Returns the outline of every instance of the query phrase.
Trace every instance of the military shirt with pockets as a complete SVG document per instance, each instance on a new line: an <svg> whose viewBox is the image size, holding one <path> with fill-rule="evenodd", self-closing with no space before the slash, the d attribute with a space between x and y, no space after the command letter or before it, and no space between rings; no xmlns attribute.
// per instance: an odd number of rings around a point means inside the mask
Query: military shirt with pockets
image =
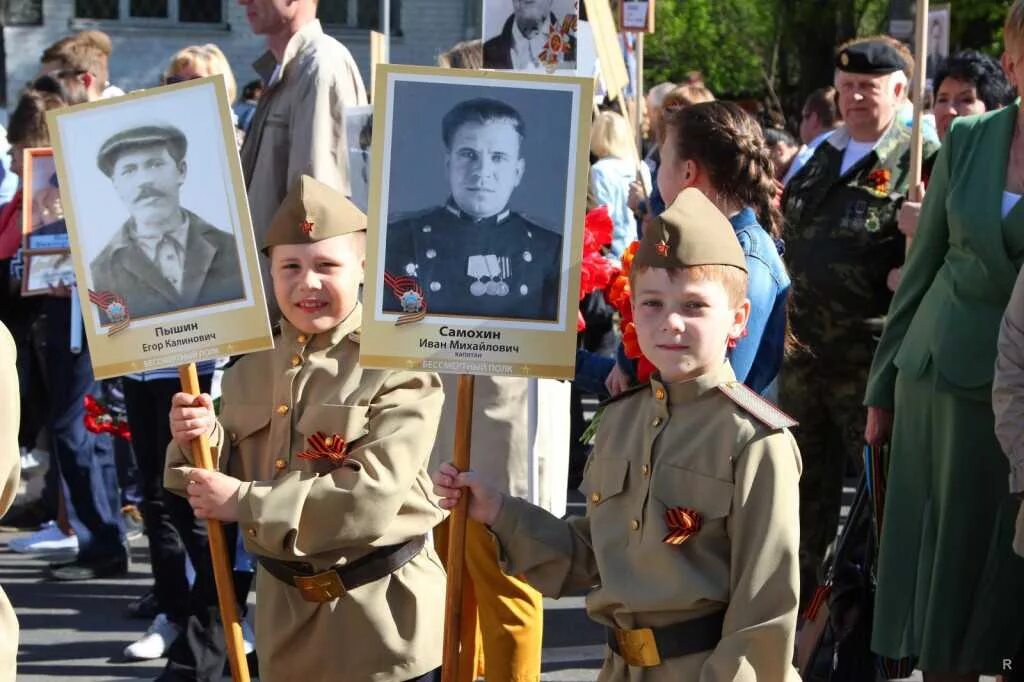
<svg viewBox="0 0 1024 682"><path fill-rule="evenodd" d="M753 412L738 404L736 396L752 395L739 385L729 363L686 383L664 384L657 380L606 404L581 488L587 496L587 516L561 520L516 498L506 497L493 529L506 572L521 574L544 594L553 597L585 591L588 616L604 625L624 629L667 626L725 609L722 639L713 651L668 659L652 668L630 667L608 649L599 681L649 682L771 680L798 682L792 663L798 594L798 482L801 466L798 449L787 428L773 428L789 422L755 395L748 403ZM699 514L701 527L679 545L663 542L670 531L666 511L685 508Z"/></svg>
<svg viewBox="0 0 1024 682"><path fill-rule="evenodd" d="M211 437L211 446L219 448L219 469L244 481L239 491L239 527L249 552L280 560L310 562L318 571L351 562L379 547L398 544L427 533L445 517L436 502L426 469L444 397L438 376L430 373L366 369L358 365L360 312L358 308L332 332L306 336L284 321L274 350L245 356L225 373L220 421ZM388 682L410 679L436 668L441 662L445 577L439 558L429 541L417 556L389 576L357 588L338 599L320 604L304 601L298 590L260 569L257 577L256 646L263 680L322 680L326 670L336 680ZM173 443L169 446L165 485L174 492L184 493L190 455ZM298 455L317 452L314 434L345 440L347 456L340 462L327 457L310 459Z"/></svg>

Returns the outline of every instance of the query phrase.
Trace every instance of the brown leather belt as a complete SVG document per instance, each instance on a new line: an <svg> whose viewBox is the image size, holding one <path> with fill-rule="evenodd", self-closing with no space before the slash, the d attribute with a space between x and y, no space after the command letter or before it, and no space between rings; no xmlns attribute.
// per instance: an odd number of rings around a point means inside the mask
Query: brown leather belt
<svg viewBox="0 0 1024 682"><path fill-rule="evenodd" d="M342 566L336 566L318 573L311 564L300 562L289 562L256 555L259 564L278 580L297 588L304 599L311 602L322 603L342 597L350 590L381 579L399 569L417 555L424 548L426 536L422 535L400 544L378 548L368 554Z"/></svg>
<svg viewBox="0 0 1024 682"><path fill-rule="evenodd" d="M659 665L664 660L713 650L721 640L725 614L724 610L683 622L662 627L625 630L614 628L607 628L607 644L613 652L623 658L627 665L641 667L653 667Z"/></svg>

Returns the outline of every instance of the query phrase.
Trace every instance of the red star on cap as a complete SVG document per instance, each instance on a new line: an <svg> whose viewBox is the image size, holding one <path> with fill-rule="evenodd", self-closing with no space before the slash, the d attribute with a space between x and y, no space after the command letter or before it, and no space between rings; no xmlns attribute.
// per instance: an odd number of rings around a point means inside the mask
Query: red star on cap
<svg viewBox="0 0 1024 682"><path fill-rule="evenodd" d="M667 257L669 248L667 243L663 239L657 243L655 247L658 254L663 257Z"/></svg>
<svg viewBox="0 0 1024 682"><path fill-rule="evenodd" d="M310 235L315 227L314 222L308 218L302 222L300 226L302 230L305 234Z"/></svg>

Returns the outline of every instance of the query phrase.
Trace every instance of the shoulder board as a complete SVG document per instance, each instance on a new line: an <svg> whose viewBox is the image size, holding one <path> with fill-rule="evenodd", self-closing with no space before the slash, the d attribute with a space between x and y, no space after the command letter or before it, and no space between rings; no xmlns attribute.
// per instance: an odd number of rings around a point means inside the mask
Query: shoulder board
<svg viewBox="0 0 1024 682"><path fill-rule="evenodd" d="M630 396L640 392L641 391L649 389L651 383L648 382L640 384L627 389L616 395L601 402L598 407L599 409Z"/></svg>
<svg viewBox="0 0 1024 682"><path fill-rule="evenodd" d="M718 385L718 389L727 397L759 421L774 429L790 428L799 424L796 420L782 411L778 407L755 392L741 382L729 382Z"/></svg>
<svg viewBox="0 0 1024 682"><path fill-rule="evenodd" d="M359 329L348 334L347 338L351 341L358 344L361 343L361 332Z"/></svg>

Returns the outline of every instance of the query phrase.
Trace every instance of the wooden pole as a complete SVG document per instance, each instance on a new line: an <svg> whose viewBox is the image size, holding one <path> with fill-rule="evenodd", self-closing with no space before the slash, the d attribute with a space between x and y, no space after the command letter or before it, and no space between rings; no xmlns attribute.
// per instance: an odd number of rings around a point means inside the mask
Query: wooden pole
<svg viewBox="0 0 1024 682"><path fill-rule="evenodd" d="M442 670L442 682L471 682L471 680L459 680L460 633L462 629L463 583L465 568L465 553L468 494L463 496L452 510L449 520L449 539L447 563L447 588L446 592L444 644ZM470 467L470 452L474 395L474 375L459 375L456 394L456 425L453 464L458 471L467 471Z"/></svg>
<svg viewBox="0 0 1024 682"><path fill-rule="evenodd" d="M636 36L636 70L635 87L636 109L636 140L638 152L641 159L643 158L643 150L644 94L644 79L643 75L644 63L644 33L638 33Z"/></svg>
<svg viewBox="0 0 1024 682"><path fill-rule="evenodd" d="M916 71L911 86L914 111L910 148L909 189L908 198L913 201L921 202L922 198L916 189L922 180L923 133L922 125L924 109L925 73L928 52L927 35L928 14L929 4L928 0L917 0L915 19L915 51ZM906 249L910 248L911 238L906 239Z"/></svg>
<svg viewBox="0 0 1024 682"><path fill-rule="evenodd" d="M222 525L219 521L208 518L207 522L210 553L214 574L220 612L226 640L228 661L234 682L249 682L250 678L245 655L241 624L238 613L232 572L229 561L229 554ZM191 442L193 462L197 467L211 471L215 470L212 454L207 436L203 435ZM189 363L178 368L182 391L197 397L201 392L195 363Z"/></svg>
<svg viewBox="0 0 1024 682"><path fill-rule="evenodd" d="M370 31L370 66L371 70L370 91L370 96L372 100L372 93L375 87L377 69L378 65L388 63L388 43L387 36L380 32L374 31Z"/></svg>

